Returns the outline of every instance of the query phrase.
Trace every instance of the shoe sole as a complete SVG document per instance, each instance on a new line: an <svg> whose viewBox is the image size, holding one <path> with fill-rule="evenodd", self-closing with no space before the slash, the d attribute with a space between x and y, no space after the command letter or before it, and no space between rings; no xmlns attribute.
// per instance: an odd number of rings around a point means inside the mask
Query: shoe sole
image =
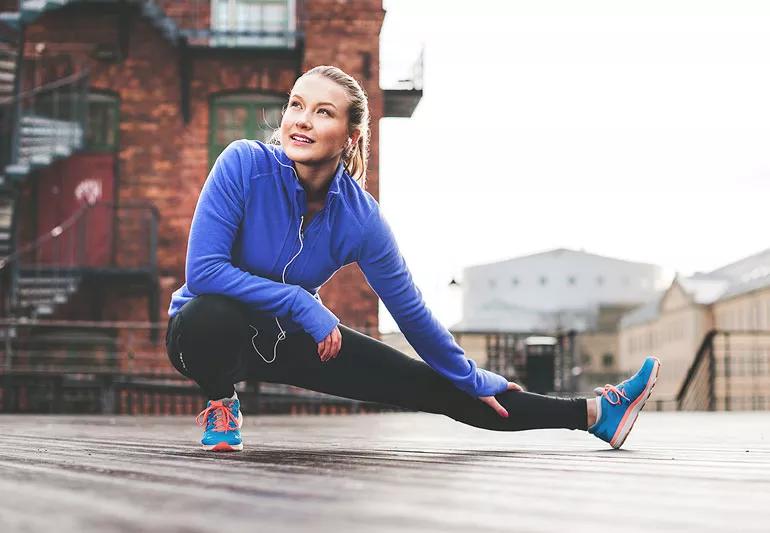
<svg viewBox="0 0 770 533"><path fill-rule="evenodd" d="M220 452L224 452L243 451L243 444L231 445L227 443L223 442L215 445L202 445L202 449L207 451Z"/></svg>
<svg viewBox="0 0 770 533"><path fill-rule="evenodd" d="M659 359L655 358L654 369L649 378L645 388L636 400L630 405L610 443L613 448L618 449L621 447L630 433L639 414L645 405L656 383L660 365Z"/></svg>

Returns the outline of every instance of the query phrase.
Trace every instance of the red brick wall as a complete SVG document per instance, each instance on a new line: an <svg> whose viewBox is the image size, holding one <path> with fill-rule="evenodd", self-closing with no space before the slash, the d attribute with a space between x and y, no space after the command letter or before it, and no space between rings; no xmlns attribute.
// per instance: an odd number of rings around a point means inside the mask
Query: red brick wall
<svg viewBox="0 0 770 533"><path fill-rule="evenodd" d="M160 273L160 317L165 322L170 295L184 280L184 266L189 226L200 189L208 171L209 102L213 94L231 91L260 90L286 94L296 78L296 64L288 57L247 57L237 54L198 57L194 60L190 93L191 122L184 124L180 111L179 52L136 10L132 14L128 57L121 63L103 63L89 58L93 43L117 43L116 16L87 13L68 9L46 14L28 28L26 54L35 55L35 43L46 42L46 54L68 53L74 56L78 64L91 66L91 87L112 91L120 97L120 146L117 156L116 198L121 202L142 200L152 202L160 211L158 262ZM371 112L372 141L367 190L378 197L378 124L383 112L382 94L379 88L379 34L384 14L380 0L314 0L300 2L298 27L305 32L306 42L303 70L319 64L335 64L357 78L368 93ZM377 300L355 265L341 270L320 292L325 304L347 324L355 326L377 326ZM117 286L108 296L100 317L69 315L90 299L85 295L60 318L144 321L148 319L146 300L140 294ZM173 15L185 21L184 1L165 0ZM192 1L193 9L200 9L201 3Z"/></svg>
<svg viewBox="0 0 770 533"><path fill-rule="evenodd" d="M379 34L384 16L381 0L313 0L302 4L300 12L300 23L306 37L306 52L303 64L304 70L323 64L331 64L339 67L357 79L361 83L369 98L372 137L366 189L377 198L379 189L379 121L383 114L383 96L379 86ZM346 324L357 326L377 326L378 299L368 286L357 265L351 265L340 270L320 291L324 303ZM369 72L365 72L367 54L369 58Z"/></svg>

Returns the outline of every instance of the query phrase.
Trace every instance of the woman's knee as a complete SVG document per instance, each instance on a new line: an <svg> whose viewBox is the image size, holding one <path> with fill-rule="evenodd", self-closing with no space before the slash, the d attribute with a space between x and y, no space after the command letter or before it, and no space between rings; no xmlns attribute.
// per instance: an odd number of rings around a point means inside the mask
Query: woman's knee
<svg viewBox="0 0 770 533"><path fill-rule="evenodd" d="M223 295L211 294L205 294L197 297L184 305L180 311L182 326L185 334L201 338L207 338L211 336L220 337L230 335L237 336L248 332L248 313L244 304L232 298Z"/></svg>
<svg viewBox="0 0 770 533"><path fill-rule="evenodd" d="M201 295L185 304L179 312L177 338L180 349L192 355L199 355L216 359L228 366L235 363L243 347L249 340L248 311L241 302L222 295Z"/></svg>

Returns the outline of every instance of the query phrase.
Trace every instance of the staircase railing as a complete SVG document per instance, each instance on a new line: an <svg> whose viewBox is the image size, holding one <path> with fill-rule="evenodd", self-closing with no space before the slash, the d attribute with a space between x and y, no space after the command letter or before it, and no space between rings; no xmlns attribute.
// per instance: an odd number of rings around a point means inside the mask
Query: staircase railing
<svg viewBox="0 0 770 533"><path fill-rule="evenodd" d="M82 275L89 273L125 273L144 272L154 275L157 265L157 241L158 213L154 207L146 204L130 204L118 206L108 202L97 202L82 207L61 223L50 229L33 241L18 247L13 254L0 258L0 272L12 265L10 282L5 289L6 308L16 314L51 314L55 305L66 303L70 295L76 291Z"/></svg>
<svg viewBox="0 0 770 533"><path fill-rule="evenodd" d="M677 397L679 410L708 410L712 411L747 410L763 410L770 409L770 331L719 331L713 330L707 334L694 359Z"/></svg>
<svg viewBox="0 0 770 533"><path fill-rule="evenodd" d="M58 225L48 230L33 241L18 247L13 254L0 258L0 270L14 261L21 269L32 268L43 270L90 268L101 269L155 270L157 262L157 239L158 213L154 206L142 203L118 205L108 202L97 202L84 206Z"/></svg>
<svg viewBox="0 0 770 533"><path fill-rule="evenodd" d="M56 158L67 157L84 145L87 126L89 72L85 70L23 92L14 97L18 102L17 110L11 123L4 126L12 131L3 133L12 135L9 165L5 167L5 174L16 181L21 180L34 169L50 165Z"/></svg>
<svg viewBox="0 0 770 533"><path fill-rule="evenodd" d="M717 330L711 330L704 338L689 369L684 382L677 396L678 410L714 410L714 381L715 359L713 339L717 334Z"/></svg>
<svg viewBox="0 0 770 533"><path fill-rule="evenodd" d="M192 46L215 47L295 48L301 38L301 32L297 31L297 4L303 0L258 0L237 3L232 0L217 0L212 4L211 0L189 0L182 4L175 0L93 0L102 4L122 2L139 5L143 13L164 35L171 42L175 44L179 37L185 37ZM0 14L0 23L18 29L35 21L43 12L88 0L20 0L15 11Z"/></svg>

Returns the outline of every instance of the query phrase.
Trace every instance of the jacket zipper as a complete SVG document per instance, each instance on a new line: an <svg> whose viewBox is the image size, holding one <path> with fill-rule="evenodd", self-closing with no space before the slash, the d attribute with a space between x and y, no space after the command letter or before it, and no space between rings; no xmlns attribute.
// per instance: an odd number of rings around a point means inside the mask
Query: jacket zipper
<svg viewBox="0 0 770 533"><path fill-rule="evenodd" d="M331 200L326 203L322 209L318 211L309 224L303 231L302 226L304 215L301 218L299 224L300 246L300 253L304 246L305 233L311 228L315 225L329 205ZM299 251L289 262L288 266L299 255ZM288 274L288 268L285 273ZM284 284L285 282L285 275L284 277Z"/></svg>

